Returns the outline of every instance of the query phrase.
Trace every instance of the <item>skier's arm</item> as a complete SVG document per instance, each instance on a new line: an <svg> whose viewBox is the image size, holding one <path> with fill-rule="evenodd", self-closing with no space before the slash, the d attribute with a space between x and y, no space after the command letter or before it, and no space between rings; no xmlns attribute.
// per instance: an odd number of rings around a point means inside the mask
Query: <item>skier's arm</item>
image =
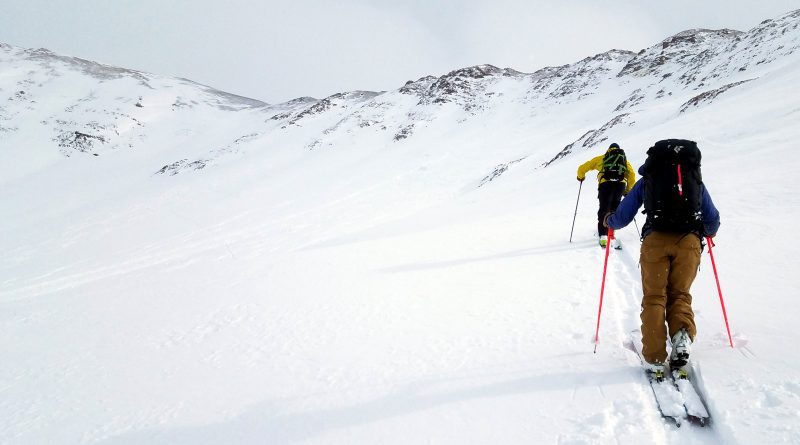
<svg viewBox="0 0 800 445"><path fill-rule="evenodd" d="M579 166L577 173L577 178L580 180L586 179L585 178L586 173L591 170L600 170L602 167L602 162L603 156L599 156L594 158Z"/></svg>
<svg viewBox="0 0 800 445"><path fill-rule="evenodd" d="M627 226L634 218L638 210L643 203L644 195L644 181L638 180L631 190L621 202L614 213L607 219L608 226L616 230Z"/></svg>
<svg viewBox="0 0 800 445"><path fill-rule="evenodd" d="M720 217L719 212L715 206L707 189L704 185L703 190L701 206L702 215L704 230L705 234L712 237L716 235L720 225Z"/></svg>
<svg viewBox="0 0 800 445"><path fill-rule="evenodd" d="M626 160L626 187L625 194L630 193L636 181L636 176L635 171L629 161Z"/></svg>

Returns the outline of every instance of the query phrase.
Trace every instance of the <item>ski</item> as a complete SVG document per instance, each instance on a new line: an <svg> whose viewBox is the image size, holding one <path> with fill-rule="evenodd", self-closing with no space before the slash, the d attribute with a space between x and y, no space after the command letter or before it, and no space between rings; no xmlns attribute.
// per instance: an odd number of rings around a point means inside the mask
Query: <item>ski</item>
<svg viewBox="0 0 800 445"><path fill-rule="evenodd" d="M675 384L668 372L659 379L657 379L645 372L654 396L659 411L662 417L673 422L680 427L684 421L689 420L686 408L685 407L683 394ZM642 346L640 334L638 330L631 332L630 337L634 350L643 366L646 363L642 355Z"/></svg>
<svg viewBox="0 0 800 445"><path fill-rule="evenodd" d="M681 369L676 369L670 373L674 385L680 392L683 397L685 407L688 420L692 423L701 426L706 426L710 421L710 416L706 408L705 403L702 397L696 389L687 372Z"/></svg>
<svg viewBox="0 0 800 445"><path fill-rule="evenodd" d="M685 420L693 421L687 415L682 394L672 382L669 376L664 376L659 380L654 378L646 373L648 380L656 401L657 406L663 418L674 422L679 428Z"/></svg>

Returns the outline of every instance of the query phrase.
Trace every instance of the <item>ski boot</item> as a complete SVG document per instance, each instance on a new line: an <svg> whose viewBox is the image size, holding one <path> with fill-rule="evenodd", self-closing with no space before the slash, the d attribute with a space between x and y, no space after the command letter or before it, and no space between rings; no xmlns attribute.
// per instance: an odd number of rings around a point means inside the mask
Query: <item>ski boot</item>
<svg viewBox="0 0 800 445"><path fill-rule="evenodd" d="M603 235L599 237L599 243L600 247L605 248L606 248L608 240L608 239L607 235Z"/></svg>
<svg viewBox="0 0 800 445"><path fill-rule="evenodd" d="M692 341L685 327L683 328L675 334L671 340L672 344L672 348L669 360L671 369L676 370L681 369L688 364Z"/></svg>

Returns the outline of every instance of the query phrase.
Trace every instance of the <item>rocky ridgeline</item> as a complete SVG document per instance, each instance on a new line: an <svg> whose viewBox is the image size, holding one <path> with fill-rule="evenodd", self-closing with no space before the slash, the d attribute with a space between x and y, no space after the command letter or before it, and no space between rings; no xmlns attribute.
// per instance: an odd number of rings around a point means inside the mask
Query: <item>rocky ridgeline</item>
<svg viewBox="0 0 800 445"><path fill-rule="evenodd" d="M612 50L582 60L576 63L560 67L556 69L546 69L538 76L534 73L535 80L533 90L547 94L534 96L540 100L554 100L558 103L563 103L570 100L575 101L597 93L599 88L608 80L613 79L620 67L633 57L634 53L628 51Z"/></svg>
<svg viewBox="0 0 800 445"><path fill-rule="evenodd" d="M282 122L282 128L291 125L297 125L303 120L307 118L316 116L335 109L342 110L347 110L363 102L368 101L376 97L379 93L367 91L356 91L352 92L338 93L320 100L309 98L305 98L295 99L285 104L287 110L281 113L274 115L269 119Z"/></svg>
<svg viewBox="0 0 800 445"><path fill-rule="evenodd" d="M748 83L761 75L761 67L782 60L791 61L790 57L800 51L800 9L773 20L766 20L748 32L725 29L721 30L696 29L682 32L668 38L656 45L642 50L629 60L616 76L621 83L632 88L625 99L614 108L613 112L618 114L597 129L588 131L566 146L548 162L544 163L545 167L579 149L587 149L597 144L608 140L608 131L620 125L634 125L637 106L644 104L654 104L662 99L683 98L681 104L676 107L676 113L685 113L711 103L719 96L732 89Z"/></svg>
<svg viewBox="0 0 800 445"><path fill-rule="evenodd" d="M174 126L179 120L199 127L223 120L256 117L246 134L260 135L241 140L242 134L230 136L230 145L197 147L197 158L176 160L155 171L164 174L204 168L226 153L243 149L248 143L258 144L260 137L275 132L301 132L310 142L304 148L335 147L339 138L376 134L388 143L403 143L436 120L457 117L457 123L480 117L486 110L515 106L514 110L536 110L543 114L551 113L554 106L575 106L594 97L616 101L596 117L595 129L583 130L545 165L567 156L572 150L584 149L608 141L608 133L624 125L635 125L641 110L664 101L680 115L712 103L717 97L762 75L767 66L777 63L790 63L800 47L800 10L766 21L749 31L695 29L681 32L639 52L611 50L571 64L525 73L486 64L458 69L440 76L426 76L388 92L356 91L336 94L323 99L302 97L276 106L226 93L182 79L168 78L59 55L46 50L26 50L0 44L0 67L5 75L0 81L0 144L18 131L46 131L55 149L67 156L88 154L98 156L112 150L135 149L143 144L154 127ZM463 111L460 115L444 109ZM226 111L247 112L232 115Z"/></svg>
<svg viewBox="0 0 800 445"><path fill-rule="evenodd" d="M144 144L153 125L160 126L165 116L159 111L166 108L174 115L193 115L200 109L214 109L220 111L258 110L268 106L263 102L227 93L183 79L168 78L138 71L110 66L74 57L59 55L45 49L23 49L4 44L0 48L0 70L4 75L0 82L0 144L15 137L16 133L48 135L53 147L66 157L81 155L99 156L119 149L133 149Z"/></svg>
<svg viewBox="0 0 800 445"><path fill-rule="evenodd" d="M546 109L554 104L574 103L604 91L608 86L630 86L620 100L609 112L613 113L599 128L579 137L573 146L587 147L605 140L604 133L623 122L632 123L637 106L676 96L685 97L682 103L697 106L709 102L729 89L758 76L753 75L746 79L733 79L752 67L775 60L775 52L790 56L797 48L797 29L800 12L794 12L775 20L767 20L749 32L744 32L726 29L718 30L698 29L681 32L637 53L623 50L611 50L568 65L544 68L530 74L488 65L480 65L459 69L438 77L428 76L407 83L397 91L401 94L416 97L418 109L454 104L475 115L492 106L496 96L493 88L502 78L511 79L529 84L524 96L515 99L534 108ZM363 125L395 130L393 141L403 141L413 136L415 127L425 123L415 119L430 120L437 112L410 110L407 114L409 120L399 125L391 125L374 116ZM300 118L321 114L332 108L319 104L324 109L300 114ZM362 108L370 106L369 101L352 108L352 113L363 113ZM787 34L795 36L789 43L783 42ZM324 133L331 135L337 128L327 128ZM372 100L379 101L382 95L378 95ZM681 110L686 111L691 107L683 106Z"/></svg>
<svg viewBox="0 0 800 445"><path fill-rule="evenodd" d="M727 50L729 43L742 33L738 31L724 30L700 30L685 31L666 39L659 44L641 51L619 72L618 77L630 76L635 77L648 77L656 79L677 78L681 84L686 85L693 83L697 77L691 74L705 66L721 53Z"/></svg>
<svg viewBox="0 0 800 445"><path fill-rule="evenodd" d="M484 94L490 86L496 82L499 77L520 77L521 73L507 68L501 69L491 65L479 65L455 70L438 78L429 85L427 89L416 92L420 98L419 105L454 103L460 105L464 110L469 111L480 106L486 100Z"/></svg>

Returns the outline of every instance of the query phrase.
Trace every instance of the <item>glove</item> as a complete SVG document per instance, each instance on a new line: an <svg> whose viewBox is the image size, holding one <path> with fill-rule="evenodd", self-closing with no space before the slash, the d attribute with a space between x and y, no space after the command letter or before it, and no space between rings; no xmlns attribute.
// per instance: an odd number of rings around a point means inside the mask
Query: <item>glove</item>
<svg viewBox="0 0 800 445"><path fill-rule="evenodd" d="M577 179L579 182L583 182L585 178L577 177Z"/></svg>
<svg viewBox="0 0 800 445"><path fill-rule="evenodd" d="M603 226L607 228L609 228L608 224L608 220L613 214L613 212L607 212L603 219Z"/></svg>

